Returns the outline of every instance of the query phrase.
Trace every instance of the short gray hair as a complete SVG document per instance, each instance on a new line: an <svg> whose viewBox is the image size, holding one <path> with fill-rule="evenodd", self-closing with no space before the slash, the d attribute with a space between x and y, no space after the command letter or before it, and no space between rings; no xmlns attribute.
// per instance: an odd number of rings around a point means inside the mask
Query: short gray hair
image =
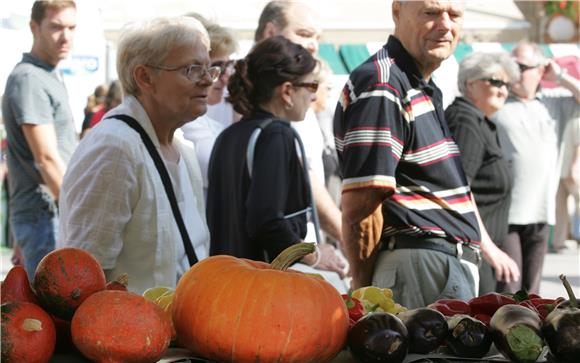
<svg viewBox="0 0 580 363"><path fill-rule="evenodd" d="M467 83L472 80L487 78L492 76L501 70L505 71L511 83L517 82L520 78L520 72L516 62L511 57L507 52L474 52L463 58L459 65L458 78L458 88L462 96L466 94Z"/></svg>
<svg viewBox="0 0 580 363"><path fill-rule="evenodd" d="M199 21L191 17L177 17L171 18L161 17L146 21L130 24L123 28L119 42L117 54L117 69L118 77L123 89L124 94L131 95L138 95L138 88L133 76L134 69L140 65L159 65L173 49L185 46L192 46L199 41L210 51L210 43L207 31Z"/></svg>

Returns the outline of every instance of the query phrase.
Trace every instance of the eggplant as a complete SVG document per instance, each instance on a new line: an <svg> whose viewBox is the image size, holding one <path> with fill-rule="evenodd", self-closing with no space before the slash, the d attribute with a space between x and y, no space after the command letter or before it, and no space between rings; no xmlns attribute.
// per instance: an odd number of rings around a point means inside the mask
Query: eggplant
<svg viewBox="0 0 580 363"><path fill-rule="evenodd" d="M487 354L491 346L492 340L489 330L484 323L468 315L457 315L447 319L448 329L448 333L446 338L446 342L448 347L454 355L467 358L480 358Z"/></svg>
<svg viewBox="0 0 580 363"><path fill-rule="evenodd" d="M435 350L443 343L447 335L448 329L447 321L442 313L434 309L428 308L417 308L400 313L397 315L405 325L408 331L409 343L409 353L426 354Z"/></svg>
<svg viewBox="0 0 580 363"><path fill-rule="evenodd" d="M567 362L580 362L580 310L575 296L565 276L561 274L560 278L563 282L565 287L568 292L570 299L559 304L556 307L545 319L543 329L544 337L551 354L560 361Z"/></svg>
<svg viewBox="0 0 580 363"><path fill-rule="evenodd" d="M381 312L374 312L366 315L354 324L353 327L349 330L347 342L352 354L361 362L365 363L378 362L399 363L403 361L407 355L408 349L408 333L407 329L400 319L393 314Z"/></svg>
<svg viewBox="0 0 580 363"><path fill-rule="evenodd" d="M542 323L538 314L531 310L521 305L504 305L498 309L491 319L490 328L495 346L504 356L514 362L523 363L528 363L535 362L543 351L544 345L542 330Z"/></svg>

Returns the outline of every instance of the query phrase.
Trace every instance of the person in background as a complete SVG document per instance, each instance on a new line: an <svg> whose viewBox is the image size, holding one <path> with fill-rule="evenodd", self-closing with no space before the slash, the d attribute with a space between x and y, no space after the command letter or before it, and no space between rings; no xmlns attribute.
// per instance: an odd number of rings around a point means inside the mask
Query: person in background
<svg viewBox="0 0 580 363"><path fill-rule="evenodd" d="M121 103L123 98L122 89L120 84L118 80L114 80L109 84L103 107L92 115L89 125L91 129L94 127L101 121L103 117L107 112L113 108L117 107Z"/></svg>
<svg viewBox="0 0 580 363"><path fill-rule="evenodd" d="M105 115L104 120L83 139L75 152L63 181L60 204L61 217L59 247L70 246L87 250L100 262L109 280L127 272L130 281L129 290L139 293L153 286L175 287L177 279L189 268L187 248L191 247L199 261L208 255L209 235L206 223L201 174L192 144L180 137L176 130L206 112L210 85L218 79L220 68L210 66L208 34L202 24L191 17L160 18L133 24L123 29L117 51L117 71L124 95L123 102ZM167 188L173 188L178 209L183 219L185 234L180 233L162 178L140 134L127 121L131 118L151 141L169 175ZM186 243L187 234L191 244Z"/></svg>
<svg viewBox="0 0 580 363"><path fill-rule="evenodd" d="M283 36L293 42L301 45L314 56L318 51L321 30L318 25L319 21L318 15L305 3L298 1L273 0L266 4L259 18L258 26L255 32L255 39L256 43L277 35ZM313 110L309 108L304 118L296 121L291 124L299 134L304 143L306 155L310 169L309 173L311 185L320 219L321 227L324 233L334 240L342 241L341 213L325 186L325 179L323 157L324 141L320 126ZM314 241L314 225L310 222L307 240Z"/></svg>
<svg viewBox="0 0 580 363"><path fill-rule="evenodd" d="M240 121L225 129L216 141L210 163L207 215L211 238L210 255L226 254L255 260L270 261L286 248L303 241L306 234L307 209L309 200L305 171L297 151L297 138L289 123L303 118L315 96L318 85L315 72L317 62L306 49L281 36L274 36L257 44L247 56L236 63L236 70L229 83L229 100L243 117ZM304 260L304 264L341 273L344 268L331 245L322 244L319 249L318 256L309 255ZM248 160L247 155L251 134L266 121L272 122L264 127L255 144L253 160Z"/></svg>
<svg viewBox="0 0 580 363"><path fill-rule="evenodd" d="M523 288L532 293L539 293L544 257L547 251L550 227L555 221L556 184L559 174L556 169L558 156L558 133L568 120L580 112L580 82L564 72L556 62L545 59L541 47L532 43L520 43L512 50L512 56L518 64L521 72L521 79L513 84L511 93L504 106L492 118L498 127L498 132L503 153L509 164L512 177L511 203L508 216L509 232L502 249L516 261L522 273L521 278L510 282L498 282L499 292L515 292ZM558 83L572 93L569 97L551 97L545 92L538 93L541 78Z"/></svg>
<svg viewBox="0 0 580 363"><path fill-rule="evenodd" d="M516 264L494 244L480 219L461 164L460 154L445 121L441 93L431 78L431 74L455 49L463 23L464 5L460 1L420 1L393 1L391 10L396 29L383 48L352 72L343 90L336 110L334 122L337 149L343 172L342 208L344 248L351 267L353 288L370 285L392 289L394 300L410 309L425 306L441 298L469 299L477 295L479 252L495 268L498 278L510 281L519 277Z"/></svg>
<svg viewBox="0 0 580 363"><path fill-rule="evenodd" d="M554 234L554 248L556 253L562 253L566 248L565 242L570 236L580 244L580 208L580 117L576 117L566 125L560 150L561 151L559 161L560 179L556 199L556 222ZM569 199L572 199L573 212L569 214ZM575 226L575 230L573 232L571 226ZM574 224L569 223L574 220Z"/></svg>
<svg viewBox="0 0 580 363"><path fill-rule="evenodd" d="M87 97L87 103L84 110L84 118L82 123L81 130L80 138L83 138L86 133L90 128L91 120L94 114L104 109L105 105L105 101L106 95L108 91L108 86L105 84L101 84L96 87L93 93Z"/></svg>
<svg viewBox="0 0 580 363"><path fill-rule="evenodd" d="M71 50L76 27L76 5L74 1L55 0L35 1L32 7L30 24L33 40L31 51L23 54L21 62L17 64L8 78L2 102L2 112L6 128L8 148L7 159L10 194L10 221L14 239L21 249L25 268L31 280L41 259L55 248L55 242L58 238L58 218L57 203L66 166L78 142L67 92L60 73L56 68L60 61L66 58Z"/></svg>
<svg viewBox="0 0 580 363"><path fill-rule="evenodd" d="M229 58L237 49L237 42L231 30L214 23L210 22L198 14L189 14L202 23L208 32L210 39L211 48L209 53L212 66L220 67L221 70L219 79L213 83L209 90L208 97L208 105L214 105L219 103L223 99L226 88L230 78L234 71L234 61ZM222 131L227 126L211 117L206 113L198 118L193 122L185 124L182 128L185 138L193 142L195 147L196 153L203 177L204 189L204 195L207 195L208 181L208 169L209 161L215 140Z"/></svg>
<svg viewBox="0 0 580 363"><path fill-rule="evenodd" d="M475 52L465 57L459 65L458 78L458 88L462 96L456 98L445 111L445 118L461 153L461 162L482 220L493 242L500 248L508 233L508 214L510 201L511 181L508 163L502 154L495 124L490 120L491 116L503 106L508 96L510 84L516 82L520 75L517 65L506 52L496 53L487 53ZM496 290L497 281L493 270L487 262L483 261L479 271L480 278L479 296Z"/></svg>

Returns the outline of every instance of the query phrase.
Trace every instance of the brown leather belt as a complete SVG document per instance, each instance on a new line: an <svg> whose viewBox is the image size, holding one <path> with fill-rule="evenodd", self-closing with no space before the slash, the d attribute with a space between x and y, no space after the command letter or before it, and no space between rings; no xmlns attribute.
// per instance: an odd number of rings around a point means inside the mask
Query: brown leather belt
<svg viewBox="0 0 580 363"><path fill-rule="evenodd" d="M452 242L443 238L430 236L414 237L402 235L397 235L381 241L381 249L382 251L397 249L426 249L438 251L472 263L479 267L481 264L482 258L480 252L480 250L467 244Z"/></svg>

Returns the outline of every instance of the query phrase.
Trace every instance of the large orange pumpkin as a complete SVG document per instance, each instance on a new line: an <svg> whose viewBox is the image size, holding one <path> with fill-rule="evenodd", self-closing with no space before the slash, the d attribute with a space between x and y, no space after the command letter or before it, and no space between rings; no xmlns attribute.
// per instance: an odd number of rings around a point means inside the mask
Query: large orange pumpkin
<svg viewBox="0 0 580 363"><path fill-rule="evenodd" d="M346 340L348 325L348 316L345 304L336 289L321 278L298 272L285 270L290 263L315 249L314 244L301 243L288 248L271 264L226 256L213 256L201 261L190 269L179 281L173 301L173 319L179 343L204 358L225 362L313 362L320 363L330 361L342 348Z"/></svg>
<svg viewBox="0 0 580 363"><path fill-rule="evenodd" d="M76 248L62 248L53 251L46 255L38 264L33 281L33 288L42 307L52 314L64 320L70 320L78 307L87 298L94 293L106 289L106 280L104 272L98 261L89 252Z"/></svg>

